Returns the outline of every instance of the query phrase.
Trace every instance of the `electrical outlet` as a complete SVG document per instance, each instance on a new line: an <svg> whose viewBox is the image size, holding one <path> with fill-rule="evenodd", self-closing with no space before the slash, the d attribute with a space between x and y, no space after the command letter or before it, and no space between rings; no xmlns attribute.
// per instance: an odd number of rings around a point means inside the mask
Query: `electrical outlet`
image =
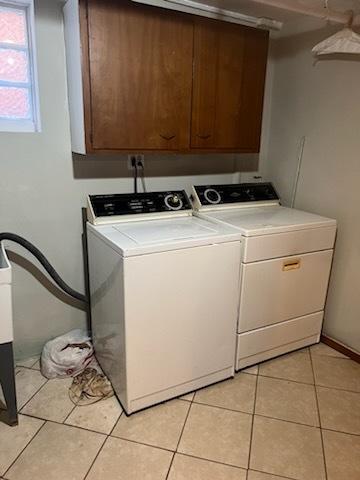
<svg viewBox="0 0 360 480"><path fill-rule="evenodd" d="M140 167L139 162L144 168L145 164L144 155L142 154L130 154L129 153L127 162L128 168L128 170L133 170L134 166L134 162L135 162L139 169Z"/></svg>
<svg viewBox="0 0 360 480"><path fill-rule="evenodd" d="M129 155L128 156L127 162L128 168L128 170L133 170L134 166L134 162L136 162L137 155L135 154L131 154Z"/></svg>
<svg viewBox="0 0 360 480"><path fill-rule="evenodd" d="M145 163L144 154L136 154L136 158L137 166L141 168L141 164L143 168L145 167Z"/></svg>

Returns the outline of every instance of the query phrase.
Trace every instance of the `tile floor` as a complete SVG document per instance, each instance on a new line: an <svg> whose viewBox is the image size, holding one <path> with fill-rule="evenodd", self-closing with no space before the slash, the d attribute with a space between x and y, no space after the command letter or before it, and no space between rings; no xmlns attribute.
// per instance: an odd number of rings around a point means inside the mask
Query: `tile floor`
<svg viewBox="0 0 360 480"><path fill-rule="evenodd" d="M126 417L116 399L112 398L87 407L74 407L68 397L69 380L46 380L41 376L37 357L17 364L17 385L20 413L20 425L12 429L0 421L0 478L11 480L224 480L360 480L360 365L326 346L319 344L245 370L229 380L141 412L131 417Z"/></svg>

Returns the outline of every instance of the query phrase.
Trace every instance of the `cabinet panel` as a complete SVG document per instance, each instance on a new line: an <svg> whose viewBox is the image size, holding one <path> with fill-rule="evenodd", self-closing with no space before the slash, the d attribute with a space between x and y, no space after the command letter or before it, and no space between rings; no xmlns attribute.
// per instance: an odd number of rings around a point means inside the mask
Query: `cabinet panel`
<svg viewBox="0 0 360 480"><path fill-rule="evenodd" d="M91 100L92 146L94 150L138 149L179 150L189 148L192 78L193 26L191 19L181 14L167 12L158 8L139 6L127 0L88 0L89 55Z"/></svg>
<svg viewBox="0 0 360 480"><path fill-rule="evenodd" d="M191 148L200 149L230 149L235 150L258 151L260 135L268 39L268 33L250 28L223 22L200 18L195 20L194 35L194 67Z"/></svg>

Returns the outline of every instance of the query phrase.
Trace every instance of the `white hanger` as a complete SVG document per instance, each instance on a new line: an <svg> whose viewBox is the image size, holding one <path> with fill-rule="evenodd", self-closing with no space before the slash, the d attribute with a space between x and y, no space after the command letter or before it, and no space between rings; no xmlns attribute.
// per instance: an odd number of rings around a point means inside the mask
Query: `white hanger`
<svg viewBox="0 0 360 480"><path fill-rule="evenodd" d="M317 56L333 54L360 54L360 36L352 30L352 28L354 17L354 12L350 10L349 15L349 19L347 25L343 29L326 39L319 43L313 47L312 52ZM328 0L325 0L325 8L329 9L328 4Z"/></svg>

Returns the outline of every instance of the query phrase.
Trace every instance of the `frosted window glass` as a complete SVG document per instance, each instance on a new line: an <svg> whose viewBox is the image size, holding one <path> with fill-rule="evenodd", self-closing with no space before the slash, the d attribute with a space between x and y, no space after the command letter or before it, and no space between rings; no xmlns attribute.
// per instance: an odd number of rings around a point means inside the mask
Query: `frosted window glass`
<svg viewBox="0 0 360 480"><path fill-rule="evenodd" d="M0 117L4 117L10 119L31 119L30 99L29 90L26 88L8 87L4 87L0 86Z"/></svg>
<svg viewBox="0 0 360 480"><path fill-rule="evenodd" d="M26 52L22 51L15 50L9 49L0 49L0 81L17 82L28 82L28 61Z"/></svg>
<svg viewBox="0 0 360 480"><path fill-rule="evenodd" d="M0 42L5 43L26 46L27 42L27 36L26 19L25 12L22 10L13 9L13 8L0 7Z"/></svg>

